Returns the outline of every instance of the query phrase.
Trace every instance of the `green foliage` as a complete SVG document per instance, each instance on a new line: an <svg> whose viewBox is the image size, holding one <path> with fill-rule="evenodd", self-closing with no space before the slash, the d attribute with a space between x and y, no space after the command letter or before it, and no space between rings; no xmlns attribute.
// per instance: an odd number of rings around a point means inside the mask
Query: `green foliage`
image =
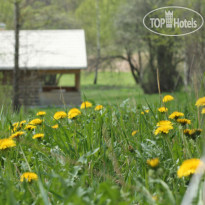
<svg viewBox="0 0 205 205"><path fill-rule="evenodd" d="M14 9L13 6L10 1L6 0L0 0L0 22L5 23L8 29L13 27L13 18L14 14L13 13Z"/></svg>
<svg viewBox="0 0 205 205"><path fill-rule="evenodd" d="M102 46L102 50L106 52L107 53L114 42L116 30L113 26L114 19L119 7L119 6L123 4L124 0L99 0L100 26L100 39ZM84 27L86 34L86 38L88 46L88 51L92 54L96 52L96 38L97 34L96 17L97 13L96 8L96 1L90 0L86 0L76 9L75 14L83 29Z"/></svg>
<svg viewBox="0 0 205 205"><path fill-rule="evenodd" d="M76 1L72 0L47 0L49 1L37 0L33 1L29 0L20 0L21 25L21 29L68 29L79 28L79 24L74 18L74 12L78 4L83 1L81 0ZM0 0L0 22L4 22L7 26L7 29L13 29L13 21L14 15L13 11L14 9L14 2L9 0Z"/></svg>
<svg viewBox="0 0 205 205"><path fill-rule="evenodd" d="M128 56L128 62L134 63L136 60L136 53L140 51L146 54L147 59L142 62L143 66L144 67L140 68L137 62L136 70L138 70L137 77L140 79L139 82L146 94L147 93L154 93L158 92L157 81L157 68L159 69L159 73L161 86L161 91L168 92L176 89L176 87L182 83L181 78L177 69L179 62L183 61L184 50L183 49L184 42L183 39L166 37L154 34L147 30L142 24L142 20L146 14L154 9L164 6L164 1L138 1L138 2L130 0L120 11L117 18L116 23L117 29L118 31L116 41L117 41L116 54L118 51L118 55ZM169 1L167 6L172 4L175 1Z"/></svg>

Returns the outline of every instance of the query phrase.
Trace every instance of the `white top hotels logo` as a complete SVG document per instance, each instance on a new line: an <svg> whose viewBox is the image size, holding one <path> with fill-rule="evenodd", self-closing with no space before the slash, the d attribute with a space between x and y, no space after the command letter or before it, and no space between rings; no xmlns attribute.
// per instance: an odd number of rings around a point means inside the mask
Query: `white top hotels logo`
<svg viewBox="0 0 205 205"><path fill-rule="evenodd" d="M198 30L203 26L204 20L202 16L197 12L191 9L183 7L171 6L169 7L164 7L157 9L154 10L145 15L144 20L143 18L143 23L146 28L152 32L160 35L169 36L181 36L189 34L194 32ZM175 16L175 10L177 14ZM154 17L151 16L154 15Z"/></svg>
<svg viewBox="0 0 205 205"><path fill-rule="evenodd" d="M173 16L173 10L172 12L170 11L166 12L165 10L166 27L168 28L172 28Z"/></svg>

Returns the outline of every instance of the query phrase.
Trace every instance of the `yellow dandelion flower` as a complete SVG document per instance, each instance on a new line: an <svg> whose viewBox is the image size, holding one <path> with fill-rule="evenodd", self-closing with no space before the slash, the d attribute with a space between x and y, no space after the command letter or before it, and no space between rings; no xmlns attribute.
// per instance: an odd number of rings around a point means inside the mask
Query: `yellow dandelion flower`
<svg viewBox="0 0 205 205"><path fill-rule="evenodd" d="M195 130L193 129L186 129L183 131L185 135L190 136L194 134L195 132Z"/></svg>
<svg viewBox="0 0 205 205"><path fill-rule="evenodd" d="M205 106L205 97L201 97L203 98L200 98L197 100L195 105L198 107L203 106Z"/></svg>
<svg viewBox="0 0 205 205"><path fill-rule="evenodd" d="M162 113L164 113L168 111L168 108L164 107L160 107L159 109L158 107L158 111Z"/></svg>
<svg viewBox="0 0 205 205"><path fill-rule="evenodd" d="M51 127L54 129L58 129L60 127L58 126L60 125L56 124Z"/></svg>
<svg viewBox="0 0 205 205"><path fill-rule="evenodd" d="M183 131L185 135L192 138L192 139L196 139L196 136L200 135L202 131L202 129L186 129Z"/></svg>
<svg viewBox="0 0 205 205"><path fill-rule="evenodd" d="M98 105L95 107L95 111L98 111L103 109L103 106L102 105Z"/></svg>
<svg viewBox="0 0 205 205"><path fill-rule="evenodd" d="M12 124L13 127L17 127L19 124L19 122L16 122Z"/></svg>
<svg viewBox="0 0 205 205"><path fill-rule="evenodd" d="M173 127L172 125L163 125L159 127L154 131L154 133L155 135L162 134L160 133L164 134L168 134L171 129L172 131Z"/></svg>
<svg viewBox="0 0 205 205"><path fill-rule="evenodd" d="M185 119L177 119L177 122L181 124L182 125L191 124L191 120Z"/></svg>
<svg viewBox="0 0 205 205"><path fill-rule="evenodd" d="M182 117L185 115L181 112L176 111L174 112L170 115L169 114L169 119L179 119L177 118Z"/></svg>
<svg viewBox="0 0 205 205"><path fill-rule="evenodd" d="M132 136L133 136L139 131L137 130L136 130L132 132Z"/></svg>
<svg viewBox="0 0 205 205"><path fill-rule="evenodd" d="M201 114L205 114L205 108L203 108L201 112Z"/></svg>
<svg viewBox="0 0 205 205"><path fill-rule="evenodd" d="M33 119L33 120L29 122L29 125L35 125L33 126L37 125L41 125L43 121L42 119L36 118L37 119Z"/></svg>
<svg viewBox="0 0 205 205"><path fill-rule="evenodd" d="M76 117L81 114L81 111L80 110L76 108L71 108L73 109L69 110L68 114L68 118L71 119L72 119Z"/></svg>
<svg viewBox="0 0 205 205"><path fill-rule="evenodd" d="M18 131L20 132L16 132L9 137L11 139L18 137L26 133L22 131Z"/></svg>
<svg viewBox="0 0 205 205"><path fill-rule="evenodd" d="M22 127L26 122L26 120L22 120L24 121L20 121L20 127Z"/></svg>
<svg viewBox="0 0 205 205"><path fill-rule="evenodd" d="M156 168L159 164L159 158L152 158L154 159L149 159L147 160L147 164L153 168Z"/></svg>
<svg viewBox="0 0 205 205"><path fill-rule="evenodd" d="M7 138L3 139L1 139L0 142L0 149L3 150L9 148L17 146L16 145L15 141L11 139Z"/></svg>
<svg viewBox="0 0 205 205"><path fill-rule="evenodd" d="M92 107L92 103L91 103L87 101L86 101L82 103L80 108L83 109Z"/></svg>
<svg viewBox="0 0 205 205"><path fill-rule="evenodd" d="M165 120L161 121L160 120L157 124L157 128L158 127L154 132L155 135L157 135L161 133L163 134L167 134L170 132L168 131L173 129L173 125L171 121Z"/></svg>
<svg viewBox="0 0 205 205"><path fill-rule="evenodd" d="M33 135L32 139L33 137L33 139L42 138L44 137L44 134L40 133Z"/></svg>
<svg viewBox="0 0 205 205"><path fill-rule="evenodd" d="M12 131L15 132L19 130L20 129L19 124L19 122L16 122L12 124Z"/></svg>
<svg viewBox="0 0 205 205"><path fill-rule="evenodd" d="M36 128L36 126L32 125L28 125L23 129L28 130L32 130Z"/></svg>
<svg viewBox="0 0 205 205"><path fill-rule="evenodd" d="M169 101L175 100L174 99L174 97L170 95L166 95L166 97L165 95L162 101L165 103Z"/></svg>
<svg viewBox="0 0 205 205"><path fill-rule="evenodd" d="M21 182L25 181L28 182L32 182L33 180L37 180L38 178L37 174L36 174L32 172L26 172L21 175L20 180Z"/></svg>
<svg viewBox="0 0 205 205"><path fill-rule="evenodd" d="M44 111L40 111L35 115L40 116L45 116L46 114L46 112Z"/></svg>
<svg viewBox="0 0 205 205"><path fill-rule="evenodd" d="M166 125L173 125L172 122L167 120L162 120L164 121L159 121L157 124L158 127Z"/></svg>
<svg viewBox="0 0 205 205"><path fill-rule="evenodd" d="M180 167L177 172L177 175L179 178L188 176L192 174L196 173L198 167L199 168L201 172L202 168L204 172L204 163L199 159L192 158L194 159L189 159L184 161Z"/></svg>
<svg viewBox="0 0 205 205"><path fill-rule="evenodd" d="M153 195L152 198L155 202L156 201L158 200L158 197L155 195Z"/></svg>
<svg viewBox="0 0 205 205"><path fill-rule="evenodd" d="M143 112L142 110L141 114L144 115L145 113L149 113L149 109L148 109Z"/></svg>
<svg viewBox="0 0 205 205"><path fill-rule="evenodd" d="M67 117L67 114L63 111L59 111L55 113L53 117L55 117L53 118L57 120L62 119Z"/></svg>

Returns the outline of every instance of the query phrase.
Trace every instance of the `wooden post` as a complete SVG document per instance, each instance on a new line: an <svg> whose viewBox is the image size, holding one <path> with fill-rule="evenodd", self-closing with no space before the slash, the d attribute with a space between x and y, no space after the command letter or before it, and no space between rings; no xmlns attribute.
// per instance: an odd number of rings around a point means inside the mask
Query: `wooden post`
<svg viewBox="0 0 205 205"><path fill-rule="evenodd" d="M13 110L19 112L20 107L19 96L19 39L20 23L19 24L20 19L19 2L16 0L14 4L15 8L15 23L14 21L15 27L15 47L14 62L13 79Z"/></svg>
<svg viewBox="0 0 205 205"><path fill-rule="evenodd" d="M75 87L78 92L80 89L80 69L79 72L78 71L75 75Z"/></svg>

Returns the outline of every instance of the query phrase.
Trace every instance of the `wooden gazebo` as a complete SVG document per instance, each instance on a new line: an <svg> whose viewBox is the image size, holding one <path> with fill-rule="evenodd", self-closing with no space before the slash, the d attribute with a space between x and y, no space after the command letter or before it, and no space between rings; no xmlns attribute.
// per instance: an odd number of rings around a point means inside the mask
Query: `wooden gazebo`
<svg viewBox="0 0 205 205"><path fill-rule="evenodd" d="M75 105L80 103L81 99L80 90L80 71L87 68L87 62L85 38L84 31L82 30L24 30L20 32L20 54L19 58L20 70L20 101L22 105L29 106L55 106L71 104ZM14 64L14 31L0 31L0 73L2 73L0 81L1 85L12 85L12 79ZM57 77L64 74L75 74L75 86L60 86L55 83L46 83L45 79L49 77Z"/></svg>

